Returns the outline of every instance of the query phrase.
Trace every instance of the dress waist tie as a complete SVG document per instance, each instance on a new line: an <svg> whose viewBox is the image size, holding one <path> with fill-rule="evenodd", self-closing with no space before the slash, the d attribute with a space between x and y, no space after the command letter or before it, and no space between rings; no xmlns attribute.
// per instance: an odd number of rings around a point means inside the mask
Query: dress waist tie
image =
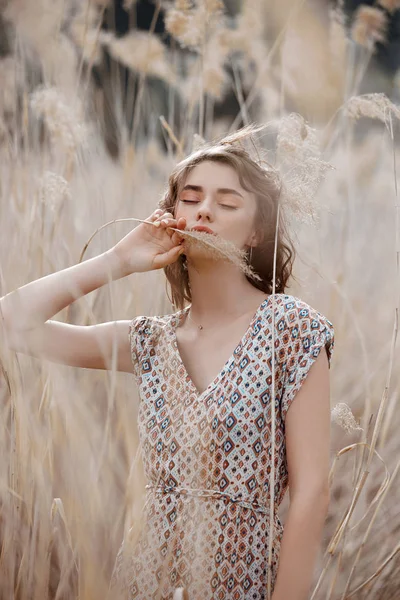
<svg viewBox="0 0 400 600"><path fill-rule="evenodd" d="M259 513L269 515L270 509L256 502L247 501L242 499L243 495L241 491L235 494L218 490L207 489L203 488L192 488L177 486L173 486L165 484L153 485L155 484L147 484L146 488L154 493L159 494L176 493L174 494L192 496L202 498L227 499L243 508L247 508Z"/></svg>

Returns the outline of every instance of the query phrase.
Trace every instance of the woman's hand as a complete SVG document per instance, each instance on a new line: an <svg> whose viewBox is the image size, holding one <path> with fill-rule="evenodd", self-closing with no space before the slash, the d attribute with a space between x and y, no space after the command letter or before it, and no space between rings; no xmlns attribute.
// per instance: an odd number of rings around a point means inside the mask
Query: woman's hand
<svg viewBox="0 0 400 600"><path fill-rule="evenodd" d="M150 224L142 223L128 234L112 248L111 252L116 255L119 261L124 275L128 275L137 272L144 272L162 268L176 261L183 251L181 243L183 239L178 232L173 231L169 228L186 229L186 219L182 218L176 221L171 213L157 209L146 220Z"/></svg>

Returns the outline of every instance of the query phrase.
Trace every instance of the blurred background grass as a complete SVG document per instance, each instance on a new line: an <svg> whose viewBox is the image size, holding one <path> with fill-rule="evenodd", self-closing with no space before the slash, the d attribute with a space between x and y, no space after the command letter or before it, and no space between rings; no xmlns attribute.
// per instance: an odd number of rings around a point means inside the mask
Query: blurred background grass
<svg viewBox="0 0 400 600"><path fill-rule="evenodd" d="M318 187L309 172L309 191L300 187L303 210L292 214L292 230L298 253L294 271L297 279L287 292L297 295L328 316L335 326L335 353L331 374L332 405L347 403L364 430L349 433L333 422L332 462L343 447L332 480L332 500L324 534L323 551L316 573L314 598L396 599L399 586L399 488L396 478L400 456L398 396L399 392L399 350L396 341L399 300L399 212L396 182L398 135L400 3L393 0L377 2L331 2L304 0L190 1L163 2L87 0L0 0L0 295L40 276L76 263L86 241L97 228L109 220L133 216L144 219L156 205L173 164L192 147L195 135L210 139L253 121L272 123L259 142L276 165L277 135L289 113L299 113L308 123L307 136L314 132L321 158L334 167ZM3 341L0 345L1 376L0 381L0 598L104 598L113 564L125 530L139 527L143 485L136 428L137 394L131 375L76 370L11 353ZM162 273L156 272L126 278L87 296L56 317L83 324L171 311ZM120 222L105 229L91 243L87 256L106 250L130 229ZM352 112L344 110L351 97L383 92L393 104L373 95L362 104L359 97ZM299 130L292 130L285 150L300 151ZM349 516L339 541L335 534L344 516Z"/></svg>

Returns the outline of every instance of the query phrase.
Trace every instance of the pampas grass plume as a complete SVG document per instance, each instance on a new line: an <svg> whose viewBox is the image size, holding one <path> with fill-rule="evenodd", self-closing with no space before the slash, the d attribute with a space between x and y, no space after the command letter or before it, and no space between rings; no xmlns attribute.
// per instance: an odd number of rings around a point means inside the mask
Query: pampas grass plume
<svg viewBox="0 0 400 600"><path fill-rule="evenodd" d="M35 114L43 119L53 141L59 140L66 150L74 150L83 145L87 137L87 129L79 118L75 111L68 105L66 100L58 89L53 87L43 87L36 90L31 97L31 107Z"/></svg>
<svg viewBox="0 0 400 600"><path fill-rule="evenodd" d="M192 7L192 2L189 0L175 0L175 9L182 12L189 11Z"/></svg>
<svg viewBox="0 0 400 600"><path fill-rule="evenodd" d="M120 38L119 38L110 33L101 36L101 41L108 49L112 57L127 67L142 74L146 74L155 76L169 83L175 82L175 75L169 62L166 57L166 48L160 39L155 35L151 33L142 31L133 31Z"/></svg>
<svg viewBox="0 0 400 600"><path fill-rule="evenodd" d="M224 9L224 2L220 0L204 0L204 3L206 12L209 16L217 14L223 11Z"/></svg>
<svg viewBox="0 0 400 600"><path fill-rule="evenodd" d="M207 252L209 257L216 260L225 260L237 266L248 276L257 280L262 280L254 271L247 261L247 257L246 252L240 249L233 243L217 235L212 235L208 233L199 231L188 231L171 228L178 232L185 240L184 245L196 247Z"/></svg>
<svg viewBox="0 0 400 600"><path fill-rule="evenodd" d="M399 9L400 9L400 0L378 0L379 5L390 13L392 13Z"/></svg>
<svg viewBox="0 0 400 600"><path fill-rule="evenodd" d="M184 45L191 44L191 40L192 28L191 30L192 22L190 16L185 12L174 9L170 9L166 15L165 20L165 26L168 32L179 41Z"/></svg>
<svg viewBox="0 0 400 600"><path fill-rule="evenodd" d="M40 190L40 198L43 204L50 208L54 213L59 208L63 200L70 197L70 192L68 183L61 175L48 171L44 173L41 181Z"/></svg>
<svg viewBox="0 0 400 600"><path fill-rule="evenodd" d="M278 122L277 149L277 156L283 184L282 202L285 209L288 214L305 223L313 224L318 221L317 207L315 203L315 197L318 189L324 178L327 171L334 167L322 159L317 135L315 130L308 125L302 116L294 113L282 118Z"/></svg>
<svg viewBox="0 0 400 600"><path fill-rule="evenodd" d="M207 0L203 3L199 2L196 7L191 7L190 3L186 2L175 2L174 6L167 11L165 18L165 26L168 32L175 37L183 47L187 47L199 51L204 51L204 45L209 38L212 37L213 31L222 14L224 6L220 0Z"/></svg>
<svg viewBox="0 0 400 600"><path fill-rule="evenodd" d="M357 10L351 32L352 39L360 45L365 47L371 51L375 49L376 42L383 43L386 41L386 37L388 22L387 16L383 11L378 8L361 5Z"/></svg>
<svg viewBox="0 0 400 600"><path fill-rule="evenodd" d="M333 422L334 422L344 429L347 433L351 433L355 431L362 431L362 428L358 425L352 412L349 406L345 403L339 403L334 406L331 412L331 418Z"/></svg>
<svg viewBox="0 0 400 600"><path fill-rule="evenodd" d="M400 109L392 103L386 95L381 93L372 93L353 97L348 100L343 107L344 114L355 120L364 117L380 120L387 125L390 115L400 120Z"/></svg>

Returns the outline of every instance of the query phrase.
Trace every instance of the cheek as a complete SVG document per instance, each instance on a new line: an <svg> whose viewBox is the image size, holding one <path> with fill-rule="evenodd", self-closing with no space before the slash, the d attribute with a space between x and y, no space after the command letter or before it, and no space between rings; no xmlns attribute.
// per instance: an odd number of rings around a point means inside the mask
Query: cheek
<svg viewBox="0 0 400 600"><path fill-rule="evenodd" d="M181 217L186 217L187 215L187 211L184 209L186 208L184 204L178 201L177 202L174 208L174 215L176 219L179 219Z"/></svg>
<svg viewBox="0 0 400 600"><path fill-rule="evenodd" d="M185 207L184 206L178 199L175 204L172 212L175 218L176 219L177 219L182 216L185 216L184 211L181 209Z"/></svg>
<svg viewBox="0 0 400 600"><path fill-rule="evenodd" d="M248 218L248 215L242 215L239 217L234 219L234 222L231 221L229 229L230 229L236 240L241 241L246 240L248 236L249 236L253 229L253 220Z"/></svg>

